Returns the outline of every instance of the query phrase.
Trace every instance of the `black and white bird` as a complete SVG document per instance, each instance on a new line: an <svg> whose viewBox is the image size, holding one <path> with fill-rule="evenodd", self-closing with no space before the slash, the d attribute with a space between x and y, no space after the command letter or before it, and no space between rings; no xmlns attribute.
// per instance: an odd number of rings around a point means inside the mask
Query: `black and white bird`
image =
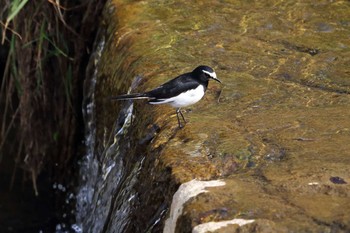
<svg viewBox="0 0 350 233"><path fill-rule="evenodd" d="M191 72L183 74L169 81L150 91L143 93L126 94L113 97L110 99L121 100L147 99L149 104L167 104L175 108L176 108L177 119L180 128L184 127L181 123L179 115L180 114L185 124L186 121L180 109L196 103L203 97L208 86L209 79L212 79L220 83L222 82L217 78L215 71L211 68L207 66L199 66Z"/></svg>

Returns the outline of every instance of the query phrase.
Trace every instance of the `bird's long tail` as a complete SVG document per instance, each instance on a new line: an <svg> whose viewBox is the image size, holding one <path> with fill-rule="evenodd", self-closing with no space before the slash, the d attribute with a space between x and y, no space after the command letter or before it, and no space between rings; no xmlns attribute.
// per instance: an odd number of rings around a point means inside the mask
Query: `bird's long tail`
<svg viewBox="0 0 350 233"><path fill-rule="evenodd" d="M144 93L137 93L133 94L127 94L111 97L110 98L110 99L115 100L125 100L142 99L148 99L151 97L148 94Z"/></svg>

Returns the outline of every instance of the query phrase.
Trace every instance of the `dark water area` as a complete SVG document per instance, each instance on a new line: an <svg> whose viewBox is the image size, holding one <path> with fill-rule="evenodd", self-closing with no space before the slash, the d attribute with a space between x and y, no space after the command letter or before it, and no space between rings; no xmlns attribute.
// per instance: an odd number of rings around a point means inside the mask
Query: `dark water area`
<svg viewBox="0 0 350 233"><path fill-rule="evenodd" d="M21 232L36 233L41 230L44 232L54 232L56 225L59 221L56 217L57 210L54 203L54 191L51 189L45 190L41 189L40 191L42 196L38 197L34 195L33 188L30 182L23 184L19 179L14 183L14 187L9 191L9 183L8 174L2 168L0 183L2 187L0 194L0 198L1 202L0 207L0 216L1 220L0 227L0 232ZM48 187L47 181L42 183L39 179L38 186L41 187Z"/></svg>
<svg viewBox="0 0 350 233"><path fill-rule="evenodd" d="M48 232L73 232L71 226L75 219L75 203L74 190L73 186L76 180L73 176L69 183L52 182L52 174L45 172L41 173L37 178L38 195L36 195L30 175L15 163L15 160L7 159L3 159L0 164L0 184L1 188L0 193L0 232L8 233L17 232L29 233ZM6 145L3 149L7 152L3 155L16 154L13 147Z"/></svg>

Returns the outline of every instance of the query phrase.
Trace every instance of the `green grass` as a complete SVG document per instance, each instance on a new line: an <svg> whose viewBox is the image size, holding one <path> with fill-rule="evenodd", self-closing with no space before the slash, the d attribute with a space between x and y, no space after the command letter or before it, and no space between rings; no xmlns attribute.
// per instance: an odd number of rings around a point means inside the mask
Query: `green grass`
<svg viewBox="0 0 350 233"><path fill-rule="evenodd" d="M36 180L39 174L45 169L49 173L64 177L60 172L68 172L67 165L76 153L75 150L79 145L72 145L72 141L80 141L75 138L77 134L77 119L81 114L82 86L76 86L83 83L86 65L94 36L98 26L95 19L101 12L105 1L91 0L72 1L64 0L58 3L45 0L3 0L0 12L0 22L3 48L7 48L6 63L3 71L0 92L0 161L7 159L14 159L13 154L19 154L14 169L21 168L28 174L27 180L32 180L35 193L37 193ZM13 142L21 142L21 149ZM79 22L89 22L87 25Z"/></svg>
<svg viewBox="0 0 350 233"><path fill-rule="evenodd" d="M4 44L6 32L10 23L18 14L26 4L29 1L27 0L12 0L10 6L6 5L4 7L5 9L8 8L8 11L5 23L2 23L4 27L2 31L2 44Z"/></svg>

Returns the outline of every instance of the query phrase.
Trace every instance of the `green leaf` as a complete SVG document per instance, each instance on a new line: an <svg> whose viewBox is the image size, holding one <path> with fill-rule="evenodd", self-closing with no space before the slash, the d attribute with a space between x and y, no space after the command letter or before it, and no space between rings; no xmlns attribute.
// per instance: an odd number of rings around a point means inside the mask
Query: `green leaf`
<svg viewBox="0 0 350 233"><path fill-rule="evenodd" d="M19 12L25 5L28 1L29 0L14 0L11 5L11 8L8 16L6 20L6 24L4 25L8 25L8 24Z"/></svg>

